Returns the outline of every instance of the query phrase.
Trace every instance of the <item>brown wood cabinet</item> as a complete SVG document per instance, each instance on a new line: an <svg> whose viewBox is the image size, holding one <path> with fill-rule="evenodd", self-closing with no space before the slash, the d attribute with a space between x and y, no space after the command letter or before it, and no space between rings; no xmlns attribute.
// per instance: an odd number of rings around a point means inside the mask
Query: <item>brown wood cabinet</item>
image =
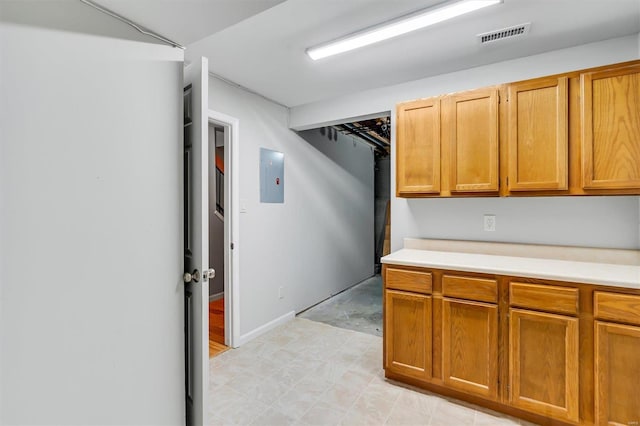
<svg viewBox="0 0 640 426"><path fill-rule="evenodd" d="M598 291L594 295L595 337L595 417L598 424L605 425L627 425L640 424L640 393L638 389L640 382L640 295L630 295L610 292Z"/></svg>
<svg viewBox="0 0 640 426"><path fill-rule="evenodd" d="M640 195L640 60L472 90L399 104L397 108L396 156L397 192L398 197L608 195Z"/></svg>
<svg viewBox="0 0 640 426"><path fill-rule="evenodd" d="M431 297L426 295L394 290L385 290L385 369L406 376L428 381L431 377L432 359L431 332L432 304Z"/></svg>
<svg viewBox="0 0 640 426"><path fill-rule="evenodd" d="M584 189L617 189L640 188L640 64L624 66L581 74L582 122L582 163L583 185Z"/></svg>
<svg viewBox="0 0 640 426"><path fill-rule="evenodd" d="M523 418L541 424L604 425L629 425L640 420L640 300L640 290L456 271L384 264L384 368L387 377Z"/></svg>
<svg viewBox="0 0 640 426"><path fill-rule="evenodd" d="M579 416L578 408L579 396L578 390L579 382L578 351L578 319L554 314L511 308L510 313L510 333L509 356L510 390L509 401L513 406L554 418L578 422Z"/></svg>
<svg viewBox="0 0 640 426"><path fill-rule="evenodd" d="M510 84L508 88L508 136L507 140L508 158L508 191L566 190L568 185L568 80L566 76L556 78L545 78Z"/></svg>
<svg viewBox="0 0 640 426"><path fill-rule="evenodd" d="M397 138L396 142L397 172L397 196L409 196L419 194L438 194L440 190L440 158L441 154L440 117L440 98L433 98L400 104L397 108Z"/></svg>
<svg viewBox="0 0 640 426"><path fill-rule="evenodd" d="M443 117L441 130L443 135L443 145L447 151L448 159L445 163L448 172L449 182L448 186L451 192L497 192L499 188L499 169L498 164L499 156L498 145L499 133L498 110L499 96L497 88L486 88L456 94L445 97L442 101L443 109ZM442 158L447 159L446 155Z"/></svg>
<svg viewBox="0 0 640 426"><path fill-rule="evenodd" d="M595 412L597 424L602 425L635 425L640 424L640 394L639 390L640 382L640 327L596 321L595 330L595 399L596 405Z"/></svg>
<svg viewBox="0 0 640 426"><path fill-rule="evenodd" d="M497 399L498 383L498 309L496 305L472 301L444 298L443 305L442 357L443 361L443 378L446 386L482 396L491 399Z"/></svg>

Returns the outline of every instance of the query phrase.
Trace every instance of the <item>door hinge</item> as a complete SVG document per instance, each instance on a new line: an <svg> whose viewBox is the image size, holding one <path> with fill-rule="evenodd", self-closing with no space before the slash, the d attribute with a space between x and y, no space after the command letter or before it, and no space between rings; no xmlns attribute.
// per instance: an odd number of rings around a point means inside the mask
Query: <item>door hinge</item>
<svg viewBox="0 0 640 426"><path fill-rule="evenodd" d="M230 243L230 249L233 250L234 248L234 243Z"/></svg>

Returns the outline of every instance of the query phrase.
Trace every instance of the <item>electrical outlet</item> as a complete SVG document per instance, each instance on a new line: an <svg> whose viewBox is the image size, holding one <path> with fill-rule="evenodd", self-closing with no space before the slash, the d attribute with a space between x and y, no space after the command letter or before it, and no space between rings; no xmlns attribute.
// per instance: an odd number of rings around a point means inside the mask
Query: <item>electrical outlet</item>
<svg viewBox="0 0 640 426"><path fill-rule="evenodd" d="M483 220L484 218L484 231L487 231L492 232L496 230L496 216L494 215L490 215L486 214L488 215L484 215Z"/></svg>
<svg viewBox="0 0 640 426"><path fill-rule="evenodd" d="M279 299L283 299L284 297L283 292L283 288L281 285L278 289L278 297Z"/></svg>

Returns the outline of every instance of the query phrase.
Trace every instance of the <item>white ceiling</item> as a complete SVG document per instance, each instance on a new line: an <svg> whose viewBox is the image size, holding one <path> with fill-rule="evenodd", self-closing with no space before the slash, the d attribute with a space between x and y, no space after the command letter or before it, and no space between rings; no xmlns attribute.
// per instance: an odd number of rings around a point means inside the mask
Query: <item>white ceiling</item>
<svg viewBox="0 0 640 426"><path fill-rule="evenodd" d="M187 45L241 21L248 17L261 12L275 5L283 2L285 0L134 0L94 0L100 5L105 7L170 39L183 45Z"/></svg>
<svg viewBox="0 0 640 426"><path fill-rule="evenodd" d="M306 48L421 8L438 4L440 0L289 0L187 47L187 58L192 59L200 55L208 57L211 71L288 106L294 106L344 94L408 81L453 71L595 41L640 32L640 0L506 0L501 4L422 30L352 52L318 61L311 61L304 52ZM532 22L529 34L520 38L483 46L478 45L475 35L481 33L518 24Z"/></svg>
<svg viewBox="0 0 640 426"><path fill-rule="evenodd" d="M438 4L443 0L133 0L94 0L100 4L162 35L187 46L186 59L190 61L200 56L208 57L211 71L289 107L346 94L543 52L640 32L640 0L506 0L502 3L425 29L352 52L313 62L305 53L305 49L416 10ZM529 35L481 47L476 40L476 34L531 21Z"/></svg>

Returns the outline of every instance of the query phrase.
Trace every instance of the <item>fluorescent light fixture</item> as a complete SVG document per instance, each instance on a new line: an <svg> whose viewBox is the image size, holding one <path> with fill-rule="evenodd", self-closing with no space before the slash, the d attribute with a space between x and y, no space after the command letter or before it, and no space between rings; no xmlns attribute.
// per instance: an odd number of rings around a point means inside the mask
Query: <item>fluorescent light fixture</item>
<svg viewBox="0 0 640 426"><path fill-rule="evenodd" d="M423 10L390 22L376 26L319 46L307 49L306 53L314 60L316 60L362 47L401 35L483 8L500 3L504 0L462 0Z"/></svg>

